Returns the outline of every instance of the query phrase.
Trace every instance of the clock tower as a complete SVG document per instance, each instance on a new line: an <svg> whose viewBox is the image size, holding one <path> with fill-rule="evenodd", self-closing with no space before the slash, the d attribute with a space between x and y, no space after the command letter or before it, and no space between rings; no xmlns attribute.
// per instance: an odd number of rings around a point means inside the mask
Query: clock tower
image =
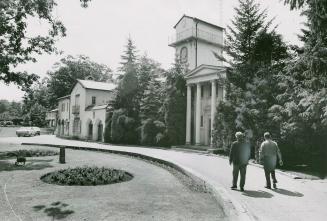
<svg viewBox="0 0 327 221"><path fill-rule="evenodd" d="M177 55L180 59L187 67L189 71L185 76L187 87L186 133L185 141L187 145L210 146L213 144L212 135L214 128L214 121L217 107L222 100L223 102L225 95L225 89L226 69L221 61L216 58L214 54L222 55L223 49L223 35L224 29L220 27L197 18L184 15L177 23L174 27L176 31L175 36L170 39L169 45L175 48Z"/></svg>
<svg viewBox="0 0 327 221"><path fill-rule="evenodd" d="M187 64L189 70L192 70L199 66L203 64L208 65L222 65L222 62L217 59L214 55L213 52L221 55L223 50L223 28L199 19L185 15L177 22L177 23L174 27L176 31L176 35L169 39L169 45L175 48L177 55L183 63Z"/></svg>

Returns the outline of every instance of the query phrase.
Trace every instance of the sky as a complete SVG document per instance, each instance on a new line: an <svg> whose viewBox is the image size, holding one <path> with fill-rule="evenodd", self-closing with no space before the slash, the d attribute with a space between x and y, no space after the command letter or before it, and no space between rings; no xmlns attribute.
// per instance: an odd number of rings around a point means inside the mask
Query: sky
<svg viewBox="0 0 327 221"><path fill-rule="evenodd" d="M57 0L58 5L54 11L54 16L61 20L67 29L67 36L60 39L56 44L57 48L64 52L60 55L51 55L45 54L37 57L38 62L21 65L17 69L37 74L42 78L46 76L47 71L51 70L55 62L68 55L87 55L93 61L107 65L115 71L119 65L121 55L124 49L128 36L132 38L139 52L139 55L146 53L149 57L161 63L163 68L169 68L174 59L174 49L168 46L168 37L173 36L174 32L173 27L184 14L201 19L220 26L226 27L235 14L233 8L238 5L238 0L121 0L117 1L99 0L92 0L88 8L81 8L79 0ZM284 41L294 44L301 44L297 38L305 18L301 17L299 11L290 11L288 6L284 6L283 2L279 0L257 0L261 5L263 9L267 9L269 18L275 17L274 25L278 25L277 32L283 35ZM14 84L6 85L0 82L0 99L21 101L23 94ZM33 18L29 20L27 34L31 36L41 33L46 33L47 25L39 20Z"/></svg>

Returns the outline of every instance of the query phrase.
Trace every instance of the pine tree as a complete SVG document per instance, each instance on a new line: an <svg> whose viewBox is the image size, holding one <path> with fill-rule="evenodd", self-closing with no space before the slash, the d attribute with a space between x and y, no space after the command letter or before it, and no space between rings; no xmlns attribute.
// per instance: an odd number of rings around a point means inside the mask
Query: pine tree
<svg viewBox="0 0 327 221"><path fill-rule="evenodd" d="M160 117L159 114L159 110L162 104L161 97L160 83L153 77L152 78L149 82L146 89L145 89L143 98L141 99L140 108L140 116L142 120L150 118L153 119L157 119Z"/></svg>
<svg viewBox="0 0 327 221"><path fill-rule="evenodd" d="M250 63L253 59L253 48L255 43L255 39L257 35L260 31L268 29L272 21L266 22L267 15L266 10L261 10L259 4L255 3L255 0L239 0L239 7L234 9L236 13L232 21L232 26L228 26L227 39L227 52L233 59L234 63Z"/></svg>
<svg viewBox="0 0 327 221"><path fill-rule="evenodd" d="M121 66L118 70L124 73L125 71L126 73L127 68L132 65L136 65L137 59L137 53L136 46L135 46L133 41L130 36L129 38L128 36L126 48L123 54L122 56L121 54L121 60L120 64Z"/></svg>
<svg viewBox="0 0 327 221"><path fill-rule="evenodd" d="M172 68L168 71L167 76L166 82L164 108L163 106L164 112L165 121L166 129L166 134L168 141L169 145L179 145L184 144L185 140L186 116L186 82L184 78L185 71L182 64L178 58L176 57Z"/></svg>

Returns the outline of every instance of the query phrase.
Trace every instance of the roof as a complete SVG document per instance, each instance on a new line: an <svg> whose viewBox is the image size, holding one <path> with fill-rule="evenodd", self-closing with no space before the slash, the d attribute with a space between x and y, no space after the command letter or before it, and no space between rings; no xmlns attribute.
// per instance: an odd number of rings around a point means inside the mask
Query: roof
<svg viewBox="0 0 327 221"><path fill-rule="evenodd" d="M196 22L200 22L205 24L219 29L224 30L224 28L219 26L205 21L198 18L189 16L184 14L176 24L174 27L175 29L176 27L181 21L184 17L192 19Z"/></svg>
<svg viewBox="0 0 327 221"><path fill-rule="evenodd" d="M224 72L226 71L226 67L222 66L218 66L212 65L201 64L201 65L197 67L188 73L186 74L185 78L189 78L193 76L195 74L199 72L200 70L205 69L211 70L218 73L219 72Z"/></svg>
<svg viewBox="0 0 327 221"><path fill-rule="evenodd" d="M57 100L65 99L69 98L70 100L70 95L68 95L61 97L57 98Z"/></svg>
<svg viewBox="0 0 327 221"><path fill-rule="evenodd" d="M90 105L85 108L85 111L97 110L104 109L109 105L107 104L103 104L105 105L97 105L99 106Z"/></svg>
<svg viewBox="0 0 327 221"><path fill-rule="evenodd" d="M100 82L89 80L83 80L77 79L78 83L80 83L82 86L83 87L87 89L102 90L107 91L111 91L116 88L117 85L113 83Z"/></svg>

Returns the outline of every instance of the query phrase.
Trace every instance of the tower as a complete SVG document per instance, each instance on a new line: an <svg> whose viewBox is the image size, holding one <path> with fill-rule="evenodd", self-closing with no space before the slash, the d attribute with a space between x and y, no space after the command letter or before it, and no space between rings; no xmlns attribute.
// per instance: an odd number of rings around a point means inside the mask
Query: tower
<svg viewBox="0 0 327 221"><path fill-rule="evenodd" d="M169 40L169 45L175 48L177 56L180 58L183 63L187 64L189 70L192 70L196 68L201 65L206 65L221 66L222 62L215 57L213 51L221 56L223 49L223 33L224 29L218 26L199 19L194 17L183 15L181 19L177 23L174 27L176 31L176 35Z"/></svg>
<svg viewBox="0 0 327 221"><path fill-rule="evenodd" d="M187 87L187 99L186 122L186 136L185 140L188 145L208 146L212 145L212 131L213 131L216 108L219 103L224 100L225 91L224 87L226 75L226 69L223 65L222 61L218 60L214 54L222 55L223 49L223 35L224 29L218 26L196 18L184 15L177 23L174 27L176 31L175 36L170 39L169 45L175 48L177 55L183 63L187 66L189 71L185 76Z"/></svg>

